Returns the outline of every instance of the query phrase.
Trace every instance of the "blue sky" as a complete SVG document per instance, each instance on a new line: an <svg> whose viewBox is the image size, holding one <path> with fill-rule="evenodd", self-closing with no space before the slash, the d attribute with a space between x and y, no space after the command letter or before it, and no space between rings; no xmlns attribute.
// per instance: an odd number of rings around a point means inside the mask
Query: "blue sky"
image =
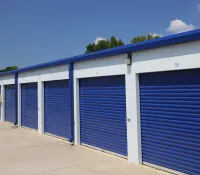
<svg viewBox="0 0 200 175"><path fill-rule="evenodd" d="M0 0L0 68L12 65L16 65L22 67L77 55L84 53L86 45L93 42L97 37L104 38L108 38L113 35L124 40L126 44L130 43L131 38L138 35L142 35L150 33L164 36L189 30L195 29L200 27L200 6L200 0L122 0L103 0L99 1L95 0Z"/></svg>

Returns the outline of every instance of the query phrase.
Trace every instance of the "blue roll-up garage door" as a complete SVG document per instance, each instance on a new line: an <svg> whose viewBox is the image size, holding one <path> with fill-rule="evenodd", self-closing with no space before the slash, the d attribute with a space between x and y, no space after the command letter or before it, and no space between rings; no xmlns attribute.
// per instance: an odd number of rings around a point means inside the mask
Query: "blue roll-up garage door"
<svg viewBox="0 0 200 175"><path fill-rule="evenodd" d="M44 91L45 117L45 132L53 135L67 139L71 139L71 110L69 90L69 84L68 80L58 80L60 81L55 81L45 82L44 87Z"/></svg>
<svg viewBox="0 0 200 175"><path fill-rule="evenodd" d="M37 83L29 83L27 84L22 84L21 87L21 122L22 126L37 130L38 128L38 92Z"/></svg>
<svg viewBox="0 0 200 175"><path fill-rule="evenodd" d="M80 118L81 144L82 144L98 148L121 155L127 156L127 138L126 115L126 106L125 83L125 76L107 76L109 77L88 78L84 79L80 79L79 91L80 97Z"/></svg>
<svg viewBox="0 0 200 175"><path fill-rule="evenodd" d="M5 120L12 123L15 123L15 112L16 108L15 99L15 85L6 85L5 88Z"/></svg>
<svg viewBox="0 0 200 175"><path fill-rule="evenodd" d="M180 172L192 175L200 175L200 77L199 79L200 70L194 70L181 71L141 74L140 77L140 87L141 109L142 140L142 155L143 163L148 165L162 167L166 168L170 171Z"/></svg>

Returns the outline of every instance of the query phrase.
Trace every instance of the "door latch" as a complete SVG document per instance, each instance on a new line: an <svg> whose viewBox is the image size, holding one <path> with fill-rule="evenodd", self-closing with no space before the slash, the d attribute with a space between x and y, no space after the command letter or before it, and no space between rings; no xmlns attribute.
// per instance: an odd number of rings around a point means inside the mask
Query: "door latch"
<svg viewBox="0 0 200 175"><path fill-rule="evenodd" d="M131 119L129 118L126 119L127 122L131 122Z"/></svg>

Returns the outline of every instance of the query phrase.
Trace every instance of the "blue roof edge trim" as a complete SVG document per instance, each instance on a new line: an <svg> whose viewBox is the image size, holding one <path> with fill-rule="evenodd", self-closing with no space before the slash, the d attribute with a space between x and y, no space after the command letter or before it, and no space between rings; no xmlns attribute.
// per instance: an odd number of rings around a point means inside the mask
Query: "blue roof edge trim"
<svg viewBox="0 0 200 175"><path fill-rule="evenodd" d="M156 39L146 41L135 44L130 44L110 49L103 50L96 52L81 55L62 59L49 62L31 66L23 68L21 68L15 71L0 73L0 75L5 75L14 73L18 73L32 70L41 68L45 68L59 65L66 64L72 62L76 62L83 61L105 57L118 55L133 52L137 52L139 51L151 49L163 47L173 45L179 44L192 41L200 40L200 29L196 29L198 30L193 30L191 31L173 35L163 37Z"/></svg>
<svg viewBox="0 0 200 175"><path fill-rule="evenodd" d="M16 72L17 74L17 70L12 71L4 72L0 73L0 76L5 75L13 74L13 76Z"/></svg>

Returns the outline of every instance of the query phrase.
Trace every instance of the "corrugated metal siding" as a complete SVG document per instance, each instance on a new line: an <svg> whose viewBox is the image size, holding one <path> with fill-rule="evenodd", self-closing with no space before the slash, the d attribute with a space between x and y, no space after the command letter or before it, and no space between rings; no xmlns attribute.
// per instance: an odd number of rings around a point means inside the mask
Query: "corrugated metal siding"
<svg viewBox="0 0 200 175"><path fill-rule="evenodd" d="M45 132L61 137L65 138L70 139L71 135L71 110L70 99L69 88L69 84L68 80L61 80L59 81L55 81L45 82L44 87L44 94L45 114Z"/></svg>
<svg viewBox="0 0 200 175"><path fill-rule="evenodd" d="M125 83L125 76L111 76L107 77L102 77L94 78L80 79L80 119L81 139L81 143L89 145L109 151L122 155L127 155L127 138L126 115L126 106Z"/></svg>
<svg viewBox="0 0 200 175"><path fill-rule="evenodd" d="M140 75L140 87L141 109L142 140L142 154L143 162L154 164L160 166L191 175L200 175L200 77L199 79L200 69L194 70L171 72L153 73Z"/></svg>
<svg viewBox="0 0 200 175"><path fill-rule="evenodd" d="M5 120L12 123L15 123L15 110L16 106L15 101L15 85L6 85L5 88Z"/></svg>
<svg viewBox="0 0 200 175"><path fill-rule="evenodd" d="M29 83L25 84L22 84L21 89L21 118L22 126L23 126L34 129L38 130L38 92L37 83Z"/></svg>

